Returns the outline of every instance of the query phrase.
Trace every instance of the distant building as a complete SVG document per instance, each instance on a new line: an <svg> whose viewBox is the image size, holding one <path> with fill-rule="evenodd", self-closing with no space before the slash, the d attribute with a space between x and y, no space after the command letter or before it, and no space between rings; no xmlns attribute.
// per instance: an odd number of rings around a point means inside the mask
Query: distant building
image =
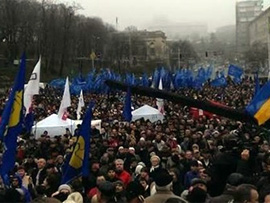
<svg viewBox="0 0 270 203"><path fill-rule="evenodd" d="M268 32L270 24L269 26L270 11L270 7L267 9L252 21L249 25L249 44L251 45L255 42L260 42L267 45L268 37L269 32Z"/></svg>
<svg viewBox="0 0 270 203"><path fill-rule="evenodd" d="M168 23L170 24L162 25L158 25L152 26L147 29L152 30L161 30L166 33L167 37L170 39L177 40L181 39L184 40L188 40L199 39L202 37L203 37L207 36L208 32L208 29L207 24L203 23Z"/></svg>
<svg viewBox="0 0 270 203"><path fill-rule="evenodd" d="M145 30L140 31L135 30L131 31L127 31L115 33L115 35L118 35L118 38L121 38L121 43L120 47L124 47L124 48L120 57L123 61L128 59L131 64L132 65L136 65L141 62L145 62L154 60L159 61L164 63L167 62L169 53L166 41L167 38L164 32L160 31L150 31L152 32Z"/></svg>
<svg viewBox="0 0 270 203"><path fill-rule="evenodd" d="M263 4L263 0L240 0L236 2L236 50L239 55L243 54L243 53L249 49L249 24L258 16L262 13Z"/></svg>

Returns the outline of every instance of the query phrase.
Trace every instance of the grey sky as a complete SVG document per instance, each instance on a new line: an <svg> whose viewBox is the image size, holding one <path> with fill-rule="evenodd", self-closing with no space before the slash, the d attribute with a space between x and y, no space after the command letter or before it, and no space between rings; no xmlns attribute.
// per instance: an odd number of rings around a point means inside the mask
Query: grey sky
<svg viewBox="0 0 270 203"><path fill-rule="evenodd" d="M118 17L118 28L121 30L130 25L133 25L140 29L145 29L152 23L156 23L160 21L166 21L174 23L190 23L192 22L207 23L209 31L214 31L216 28L221 26L235 24L235 6L236 0L75 0L75 2L80 4L85 9L78 11L78 12L87 16L96 16L102 18L106 22L115 25L116 17ZM270 6L270 0L264 0L264 9ZM64 2L71 2L64 0L60 0Z"/></svg>

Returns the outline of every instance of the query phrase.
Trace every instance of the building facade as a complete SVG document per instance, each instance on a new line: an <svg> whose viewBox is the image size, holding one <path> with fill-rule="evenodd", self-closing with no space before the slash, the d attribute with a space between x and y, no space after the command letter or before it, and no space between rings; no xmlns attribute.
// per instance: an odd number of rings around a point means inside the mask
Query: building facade
<svg viewBox="0 0 270 203"><path fill-rule="evenodd" d="M269 32L269 25L270 11L270 7L267 9L256 18L249 24L249 44L251 45L256 42L259 42L267 45Z"/></svg>
<svg viewBox="0 0 270 203"><path fill-rule="evenodd" d="M249 28L250 22L251 22L258 16L262 13L263 4L263 0L240 0L236 2L236 50L237 54L241 55L242 54L249 49L249 43L250 45L249 36Z"/></svg>

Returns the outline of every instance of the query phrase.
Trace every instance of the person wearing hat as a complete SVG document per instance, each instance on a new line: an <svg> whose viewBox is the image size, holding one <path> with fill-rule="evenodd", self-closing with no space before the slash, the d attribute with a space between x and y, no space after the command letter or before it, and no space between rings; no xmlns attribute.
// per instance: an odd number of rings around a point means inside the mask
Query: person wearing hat
<svg viewBox="0 0 270 203"><path fill-rule="evenodd" d="M67 184L63 184L59 186L58 191L53 194L52 193L52 197L53 197L61 201L62 202L66 200L69 195L72 191L71 187Z"/></svg>
<svg viewBox="0 0 270 203"><path fill-rule="evenodd" d="M171 192L173 182L173 178L166 169L160 169L156 174L154 177L154 181L156 192L156 193L146 198L144 202L147 203L161 203L166 202L167 199L171 198L175 198L179 200L180 202L184 203L188 202L186 201L180 197L177 196L173 194L172 190Z"/></svg>
<svg viewBox="0 0 270 203"><path fill-rule="evenodd" d="M151 178L154 178L156 172L158 172L161 168L160 161L161 161L159 156L155 155L152 155L150 159L151 164L150 173L151 174L149 174Z"/></svg>
<svg viewBox="0 0 270 203"><path fill-rule="evenodd" d="M113 183L115 187L115 196L114 198L116 202L126 202L125 192L124 185L122 181L119 180Z"/></svg>

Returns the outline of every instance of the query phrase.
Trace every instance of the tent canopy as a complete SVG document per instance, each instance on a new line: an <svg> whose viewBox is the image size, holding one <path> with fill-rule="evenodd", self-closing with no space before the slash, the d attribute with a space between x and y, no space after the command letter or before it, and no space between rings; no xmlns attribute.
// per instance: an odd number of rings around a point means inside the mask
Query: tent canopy
<svg viewBox="0 0 270 203"><path fill-rule="evenodd" d="M70 119L66 119L65 121L59 118L57 114L53 114L42 120L37 123L32 128L32 132L35 136L35 138L39 138L44 132L44 131L48 131L48 134L53 137L54 136L58 135L62 135L66 133L66 128L68 128L73 135L76 126L74 121Z"/></svg>
<svg viewBox="0 0 270 203"><path fill-rule="evenodd" d="M155 122L159 120L162 122L164 118L164 116L156 109L148 105L145 105L133 111L132 112L132 120L134 121L143 118L146 120L150 120L151 122Z"/></svg>

